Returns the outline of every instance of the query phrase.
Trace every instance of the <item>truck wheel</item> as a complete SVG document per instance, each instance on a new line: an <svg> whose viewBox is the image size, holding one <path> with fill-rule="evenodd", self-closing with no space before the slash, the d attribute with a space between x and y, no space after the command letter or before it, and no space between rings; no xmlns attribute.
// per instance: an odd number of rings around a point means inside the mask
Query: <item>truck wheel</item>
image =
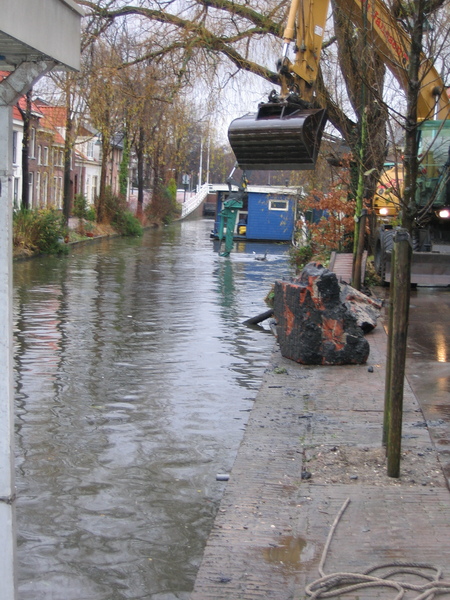
<svg viewBox="0 0 450 600"><path fill-rule="evenodd" d="M383 285L387 285L389 283L385 281L386 269L386 254L392 252L393 246L393 237L394 231L391 229L388 229L379 231L379 237L376 243L374 261L375 268L377 273L380 277Z"/></svg>

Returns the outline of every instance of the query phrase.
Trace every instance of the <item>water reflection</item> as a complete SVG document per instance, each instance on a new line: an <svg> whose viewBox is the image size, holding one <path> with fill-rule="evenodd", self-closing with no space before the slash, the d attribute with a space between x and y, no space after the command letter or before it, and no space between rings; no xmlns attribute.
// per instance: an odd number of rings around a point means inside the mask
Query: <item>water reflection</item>
<svg viewBox="0 0 450 600"><path fill-rule="evenodd" d="M409 315L409 330L408 343L410 356L419 356L442 363L448 362L450 354L450 344L448 332L450 320L450 294L448 288L419 288L411 293L411 299Z"/></svg>
<svg viewBox="0 0 450 600"><path fill-rule="evenodd" d="M284 246L268 245L268 262L255 261L253 252L263 254L267 246L247 245L225 260L214 253L208 236L210 221L191 221L160 231L148 231L142 240L109 240L76 249L70 257L37 259L15 265L15 352L20 600L46 600L50 598L106 600L147 598L186 598L190 592L224 484L215 480L215 473L230 471L253 400L273 344L273 336L243 326L243 320L266 310L263 300L275 278L289 274Z"/></svg>

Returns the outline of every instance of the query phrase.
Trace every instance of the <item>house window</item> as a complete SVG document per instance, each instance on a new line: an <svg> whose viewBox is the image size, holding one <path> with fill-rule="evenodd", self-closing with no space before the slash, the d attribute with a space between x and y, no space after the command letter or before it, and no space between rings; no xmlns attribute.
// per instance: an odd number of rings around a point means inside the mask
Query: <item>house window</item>
<svg viewBox="0 0 450 600"><path fill-rule="evenodd" d="M54 177L54 196L55 204L58 209L60 209L62 205L62 178L60 177Z"/></svg>
<svg viewBox="0 0 450 600"><path fill-rule="evenodd" d="M87 144L87 156L89 159L93 159L94 157L94 142L90 141Z"/></svg>
<svg viewBox="0 0 450 600"><path fill-rule="evenodd" d="M59 153L59 162L60 166L64 166L64 155L62 149Z"/></svg>
<svg viewBox="0 0 450 600"><path fill-rule="evenodd" d="M58 166L58 150L55 148L53 148L53 166Z"/></svg>
<svg viewBox="0 0 450 600"><path fill-rule="evenodd" d="M39 170L36 174L36 199L37 203L39 203L41 195L41 173Z"/></svg>
<svg viewBox="0 0 450 600"><path fill-rule="evenodd" d="M92 181L92 195L91 199L92 203L95 203L95 200L98 195L98 176L93 176Z"/></svg>
<svg viewBox="0 0 450 600"><path fill-rule="evenodd" d="M35 158L36 154L36 130L33 126L31 129L29 147L29 154L30 158Z"/></svg>
<svg viewBox="0 0 450 600"><path fill-rule="evenodd" d="M49 155L49 151L48 147L44 147L43 152L43 160L44 160L43 164L46 166L48 166L49 162L48 164Z"/></svg>
<svg viewBox="0 0 450 600"><path fill-rule="evenodd" d="M271 199L273 200L269 200L269 210L280 211L287 211L288 209L288 200L287 200Z"/></svg>
<svg viewBox="0 0 450 600"><path fill-rule="evenodd" d="M37 150L37 161L38 165L41 165L42 163L42 149L41 145L38 145Z"/></svg>
<svg viewBox="0 0 450 600"><path fill-rule="evenodd" d="M29 190L29 203L30 207L33 207L34 203L34 174L33 172L29 172L28 178Z"/></svg>
<svg viewBox="0 0 450 600"><path fill-rule="evenodd" d="M18 133L17 131L13 131L13 139L12 158L13 164L16 165L17 163L17 151L18 137Z"/></svg>
<svg viewBox="0 0 450 600"><path fill-rule="evenodd" d="M42 192L42 200L41 204L42 204L47 207L48 195L48 173L45 172L43 175Z"/></svg>
<svg viewBox="0 0 450 600"><path fill-rule="evenodd" d="M58 179L58 188L57 186L58 192L57 202L58 204L58 208L62 208L63 200L62 194L63 186L63 179L64 178L60 177Z"/></svg>

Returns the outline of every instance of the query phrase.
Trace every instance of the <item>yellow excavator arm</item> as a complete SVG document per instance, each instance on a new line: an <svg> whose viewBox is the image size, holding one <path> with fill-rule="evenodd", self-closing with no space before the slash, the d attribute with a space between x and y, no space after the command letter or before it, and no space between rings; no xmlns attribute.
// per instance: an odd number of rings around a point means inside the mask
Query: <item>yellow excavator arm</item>
<svg viewBox="0 0 450 600"><path fill-rule="evenodd" d="M239 166L243 169L266 169L293 170L314 169L326 120L325 109L318 109L314 102L315 84L317 80L325 27L329 6L329 0L292 0L284 33L284 43L280 66L281 94L271 93L268 103L260 105L258 112L234 120L229 127L228 136ZM336 5L355 25L366 28L369 43L374 45L403 89L407 90L409 58L411 44L409 36L384 3L380 0L337 0ZM423 56L421 63L421 85L418 101L418 116L420 120L433 119L445 120L449 115L449 101L444 84L432 61ZM293 63L288 57L290 43L295 43L295 57Z"/></svg>
<svg viewBox="0 0 450 600"><path fill-rule="evenodd" d="M407 91L408 83L409 58L411 47L411 39L401 24L393 15L386 5L380 0L337 0L337 5L355 25L363 27L365 22L369 42L376 48L399 83L403 90ZM421 64L421 83L418 100L418 118L422 120L434 118L444 120L449 115L449 102L444 83L432 61L422 55Z"/></svg>
<svg viewBox="0 0 450 600"><path fill-rule="evenodd" d="M284 42L281 68L282 88L281 94L285 97L289 92L288 87L284 73L291 73L297 81L296 83L300 90L300 95L306 102L313 103L314 86L317 79L321 52L329 4L329 0L321 0L317 1L311 0L292 0L284 33ZM294 64L288 58L288 50L291 42L295 42L296 50Z"/></svg>
<svg viewBox="0 0 450 600"><path fill-rule="evenodd" d="M329 7L329 0L292 0L284 33L284 42L281 74L289 72L298 79L297 84L301 89L303 99L312 102L312 93L317 78L326 20ZM337 0L336 5L347 17L351 22L360 27L366 27L369 42L376 48L403 89L407 90L409 59L411 41L407 33L382 0ZM434 118L442 120L448 116L449 102L444 84L433 63L423 55L421 61L421 84L418 101L419 120ZM296 54L293 64L287 57L288 46L293 42L296 46ZM288 92L282 89L282 95ZM282 87L287 84L282 80Z"/></svg>

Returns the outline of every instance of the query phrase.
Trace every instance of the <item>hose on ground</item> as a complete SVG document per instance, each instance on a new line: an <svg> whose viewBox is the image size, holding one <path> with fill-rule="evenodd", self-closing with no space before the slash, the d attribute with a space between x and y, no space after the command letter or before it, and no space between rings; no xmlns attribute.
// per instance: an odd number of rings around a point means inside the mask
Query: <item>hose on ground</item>
<svg viewBox="0 0 450 600"><path fill-rule="evenodd" d="M366 588L384 587L393 589L396 593L394 600L401 600L407 591L418 593L413 600L431 600L437 595L450 595L450 581L442 580L443 574L442 569L426 563L420 563L396 561L373 566L361 573L351 573L341 572L325 575L324 567L329 549L334 533L341 518L350 502L350 498L347 498L335 519L329 532L318 568L321 577L305 587L305 591L311 600L326 598L334 598ZM425 580L425 584L415 583L391 578L405 575L411 575L417 580Z"/></svg>

